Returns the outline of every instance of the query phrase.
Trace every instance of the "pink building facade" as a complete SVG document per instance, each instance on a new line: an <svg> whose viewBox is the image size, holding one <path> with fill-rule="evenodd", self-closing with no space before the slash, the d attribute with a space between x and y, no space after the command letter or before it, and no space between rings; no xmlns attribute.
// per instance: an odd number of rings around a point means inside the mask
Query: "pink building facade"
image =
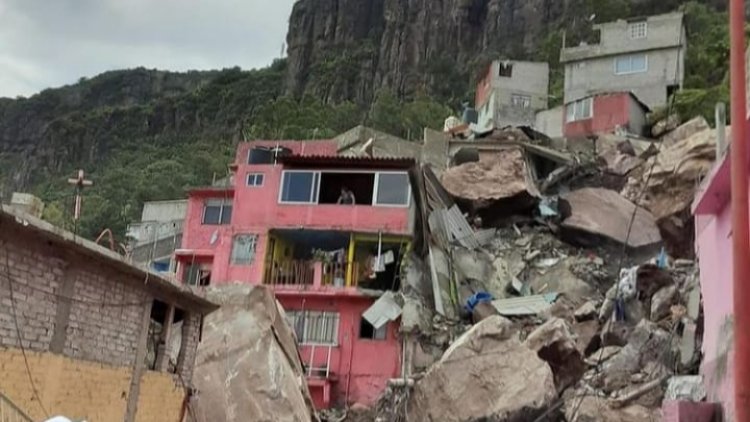
<svg viewBox="0 0 750 422"><path fill-rule="evenodd" d="M269 285L274 290L296 332L314 400L319 408L355 403L371 404L385 388L388 379L399 376L401 347L397 323L392 321L379 327L372 326L362 315L384 291L398 289L400 261L410 242L413 223L411 193L407 171L413 161L397 159L349 158L336 156L337 146L333 141L245 142L238 147L231 180L226 186L194 189L190 192L182 246L176 253L179 279L190 285L213 285L238 282ZM344 187L353 192L355 204L337 204Z"/></svg>
<svg viewBox="0 0 750 422"><path fill-rule="evenodd" d="M734 326L733 303L733 267L732 236L736 235L732 230L730 204L730 158L727 153L716 165L704 181L693 205L693 213L695 217L696 254L699 261L701 290L704 309L703 359L701 371L708 394L708 401L721 403L726 421L734 421L734 371L733 334Z"/></svg>

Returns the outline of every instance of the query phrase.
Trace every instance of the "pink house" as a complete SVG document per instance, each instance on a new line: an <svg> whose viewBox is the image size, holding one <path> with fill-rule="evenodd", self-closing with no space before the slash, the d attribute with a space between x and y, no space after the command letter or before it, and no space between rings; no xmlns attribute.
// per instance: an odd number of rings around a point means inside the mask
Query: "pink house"
<svg viewBox="0 0 750 422"><path fill-rule="evenodd" d="M410 242L412 230L411 192L407 171L414 163L410 160L337 157L337 144L332 141L259 141L240 144L238 148L231 181L226 187L197 188L190 192L182 248L176 251L179 278L187 284L202 285L238 282L267 285L273 288L297 334L314 401L319 408L355 403L372 404L385 387L388 379L399 376L401 345L397 335L398 325L393 321L378 321L374 326L362 315L385 292L399 288L400 261ZM343 187L353 194L354 204L340 203Z"/></svg>
<svg viewBox="0 0 750 422"><path fill-rule="evenodd" d="M612 133L620 128L637 135L642 135L647 122L648 107L641 102L636 96L629 92L611 92L598 94L583 98L565 105L565 119L563 127L563 135L568 138L584 137L599 134Z"/></svg>
<svg viewBox="0 0 750 422"><path fill-rule="evenodd" d="M732 229L730 206L731 193L730 182L730 155L726 154L716 165L704 181L693 205L693 213L695 217L696 254L699 260L701 289L704 308L703 360L701 371L708 394L708 401L721 402L726 420L734 420L734 340L733 287L733 263L732 238L735 234Z"/></svg>

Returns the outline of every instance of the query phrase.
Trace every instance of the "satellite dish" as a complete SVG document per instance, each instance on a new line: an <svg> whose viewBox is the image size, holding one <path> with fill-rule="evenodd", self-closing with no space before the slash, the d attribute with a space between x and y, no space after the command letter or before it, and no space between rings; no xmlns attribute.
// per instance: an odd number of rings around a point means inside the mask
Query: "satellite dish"
<svg viewBox="0 0 750 422"><path fill-rule="evenodd" d="M210 239L210 244L213 245L215 244L218 239L218 230L215 230L212 234L211 238Z"/></svg>

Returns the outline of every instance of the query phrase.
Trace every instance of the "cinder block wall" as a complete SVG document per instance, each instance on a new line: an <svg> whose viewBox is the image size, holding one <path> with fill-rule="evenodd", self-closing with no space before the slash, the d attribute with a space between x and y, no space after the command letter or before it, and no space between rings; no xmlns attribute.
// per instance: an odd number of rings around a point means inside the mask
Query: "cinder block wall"
<svg viewBox="0 0 750 422"><path fill-rule="evenodd" d="M6 226L0 228L0 390L35 420L43 419L44 415L33 393L20 347L24 347L35 386L47 411L93 422L125 421L128 400L137 402L134 415L137 422L178 421L185 393L182 382L190 383L199 333L200 315L187 313L183 330L184 346L179 369L182 380L176 375L142 370L144 363L136 372L136 353L143 338L145 312L150 313L152 297L138 286L144 281L124 279L130 277L90 259ZM13 294L20 333L20 342L12 312L8 276L13 280ZM134 372L138 388L132 388Z"/></svg>

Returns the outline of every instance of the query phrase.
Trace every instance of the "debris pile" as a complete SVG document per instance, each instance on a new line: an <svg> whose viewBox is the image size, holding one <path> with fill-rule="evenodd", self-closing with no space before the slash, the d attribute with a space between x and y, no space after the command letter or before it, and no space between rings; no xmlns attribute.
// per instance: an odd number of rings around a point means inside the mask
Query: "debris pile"
<svg viewBox="0 0 750 422"><path fill-rule="evenodd" d="M413 252L402 273L404 360L407 377L390 384L379 403L361 421L469 421L492 420L515 421L640 421L658 417L665 395L701 400L694 378L700 364L701 304L697 267L686 250L692 243L681 237L693 231L688 217L696 180L709 170L714 156L712 133L699 121L679 126L667 121L658 131L665 141L662 147L651 141L614 135L602 136L587 147L555 148L550 140L529 138L514 128L510 137L497 130L485 139L475 139L478 161L464 160L437 177L427 165L416 168L411 175L417 207L417 229Z"/></svg>

